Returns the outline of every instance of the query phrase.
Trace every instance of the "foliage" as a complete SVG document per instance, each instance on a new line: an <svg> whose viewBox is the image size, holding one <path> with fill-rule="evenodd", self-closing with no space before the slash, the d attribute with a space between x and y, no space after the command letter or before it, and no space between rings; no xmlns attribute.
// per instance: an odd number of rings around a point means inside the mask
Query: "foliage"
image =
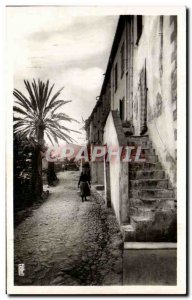
<svg viewBox="0 0 192 300"><path fill-rule="evenodd" d="M56 111L64 105L72 101L58 100L58 97L63 89L62 88L54 94L52 95L54 84L50 87L49 84L49 80L45 83L40 80L36 82L34 79L31 83L27 80L23 80L28 93L28 97L27 97L17 89L14 89L13 94L17 100L13 109L14 111L14 133L24 137L32 138L42 144L44 138L44 134L46 135L49 141L53 144L53 141L58 143L58 138L67 142L72 142L73 140L68 133L71 131L78 132L62 125L62 121L68 121L66 122L76 121L64 113L57 113Z"/></svg>
<svg viewBox="0 0 192 300"><path fill-rule="evenodd" d="M35 181L34 183L35 177L33 176L34 164L33 159L35 151L35 147L33 142L31 142L27 139L22 138L19 136L14 136L14 210L28 206L32 203L33 199L35 196Z"/></svg>
<svg viewBox="0 0 192 300"><path fill-rule="evenodd" d="M27 91L28 95L27 97L17 89L14 89L13 94L16 99L13 109L14 113L14 133L20 143L24 140L33 147L32 164L32 168L30 173L24 155L16 167L21 169L19 175L15 169L15 179L14 183L15 187L14 193L22 193L23 182L26 182L26 193L31 194L30 190L34 194L35 198L41 197L43 193L42 166L42 153L44 145L44 138L47 137L49 141L53 144L54 142L58 143L60 138L68 143L74 141L69 134L70 131L78 132L63 125L63 121L71 122L72 121L76 121L63 112L58 112L58 109L63 107L63 106L72 101L57 100L63 88L52 95L54 85L50 86L48 79L45 83L41 80L29 82L28 80L24 80L25 87Z"/></svg>

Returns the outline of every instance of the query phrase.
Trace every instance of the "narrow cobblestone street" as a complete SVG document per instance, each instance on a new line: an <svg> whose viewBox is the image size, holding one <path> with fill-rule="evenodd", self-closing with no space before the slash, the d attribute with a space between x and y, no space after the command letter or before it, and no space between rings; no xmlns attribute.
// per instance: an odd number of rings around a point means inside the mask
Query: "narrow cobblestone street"
<svg viewBox="0 0 192 300"><path fill-rule="evenodd" d="M111 209L106 207L93 196L89 197L88 201L82 203L77 191L77 187L79 172L68 171L63 173L58 173L59 183L56 187L50 188L50 195L40 207L33 210L31 216L28 217L15 228L15 271L15 285L122 285L122 242L121 237L115 217ZM18 276L18 264L25 264L25 276Z"/></svg>

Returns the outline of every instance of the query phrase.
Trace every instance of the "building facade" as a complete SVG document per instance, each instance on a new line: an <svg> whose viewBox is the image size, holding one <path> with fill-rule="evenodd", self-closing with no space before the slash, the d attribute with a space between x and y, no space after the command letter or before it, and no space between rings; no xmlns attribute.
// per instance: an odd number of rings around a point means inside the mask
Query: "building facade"
<svg viewBox="0 0 192 300"><path fill-rule="evenodd" d="M147 16L135 15L133 16L120 16L111 51L105 76L100 95L94 108L86 123L87 138L89 146L100 145L132 146L141 147L146 159L145 163L124 163L120 161L114 163L106 161L92 163L92 178L93 184L104 186L106 204L113 206L115 213L126 239L131 240L164 240L171 241L176 239L176 177L177 155L177 16Z"/></svg>

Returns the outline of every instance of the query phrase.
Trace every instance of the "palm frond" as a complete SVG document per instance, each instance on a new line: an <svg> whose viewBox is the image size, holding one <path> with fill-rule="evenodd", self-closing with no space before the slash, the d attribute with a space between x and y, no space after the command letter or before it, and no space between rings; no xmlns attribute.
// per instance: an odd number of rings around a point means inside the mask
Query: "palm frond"
<svg viewBox="0 0 192 300"><path fill-rule="evenodd" d="M52 140L51 137L47 131L45 133L47 137L51 143L53 146L54 144Z"/></svg>
<svg viewBox="0 0 192 300"><path fill-rule="evenodd" d="M14 123L15 128L16 128L21 125L28 125L33 126L34 125L33 122L32 122L29 120L24 119L19 121L18 121Z"/></svg>
<svg viewBox="0 0 192 300"><path fill-rule="evenodd" d="M20 121L18 122L13 125L15 131L18 127L25 126L25 122L24 124L23 121Z"/></svg>
<svg viewBox="0 0 192 300"><path fill-rule="evenodd" d="M19 91L16 89L14 89L13 94L19 101L23 103L23 105L27 105L27 109L31 109L33 112L34 108L35 107L33 107L31 102Z"/></svg>
<svg viewBox="0 0 192 300"><path fill-rule="evenodd" d="M28 126L23 129L21 130L15 130L15 134L17 134L19 132L21 136L28 136L29 132L30 134L31 126Z"/></svg>
<svg viewBox="0 0 192 300"><path fill-rule="evenodd" d="M57 131L56 132L56 133L59 138L68 142L72 142L75 140L67 134L59 130Z"/></svg>
<svg viewBox="0 0 192 300"><path fill-rule="evenodd" d="M47 121L45 127L46 125L45 131L46 129L46 128L50 128L50 127L55 130L60 130L59 125L58 127L58 123L54 122L48 122L47 124Z"/></svg>
<svg viewBox="0 0 192 300"><path fill-rule="evenodd" d="M53 139L57 144L60 139L65 140L67 142L72 142L75 140L67 133L74 132L79 133L79 131L68 128L61 123L64 121L70 122L74 121L80 123L71 117L64 113L55 113L59 108L68 103L72 100L57 100L58 97L63 89L63 87L60 89L51 97L51 94L54 87L54 83L49 89L49 79L45 83L39 79L37 80L33 79L31 83L27 80L23 80L29 96L28 98L24 95L18 90L14 88L13 95L17 98L16 104L13 109L14 113L17 113L21 115L21 117L14 114L14 133L18 133L20 132L22 136L31 137L35 138L37 141L39 134L39 130L43 130L50 142L53 144Z"/></svg>
<svg viewBox="0 0 192 300"><path fill-rule="evenodd" d="M68 116L67 114L63 113L59 113L57 114L53 114L51 115L52 119L62 120L72 122L70 121L74 121L78 123L80 123L78 121Z"/></svg>
<svg viewBox="0 0 192 300"><path fill-rule="evenodd" d="M49 80L47 80L47 83L46 81L44 92L43 97L45 100L44 101L44 105L43 110L46 105L46 101L48 94L49 84Z"/></svg>
<svg viewBox="0 0 192 300"><path fill-rule="evenodd" d="M13 111L19 113L23 115L25 115L29 117L31 116L28 114L29 113L23 110L17 106L13 106Z"/></svg>
<svg viewBox="0 0 192 300"><path fill-rule="evenodd" d="M28 118L35 119L33 118L37 118L37 117L31 110L27 110L25 109L24 111L28 112L27 113ZM20 104L22 103L20 103L16 101L15 100L15 105L18 109L22 109L23 110L23 108L26 108ZM16 106L16 105L20 105L21 106ZM17 112L19 112L18 110Z"/></svg>
<svg viewBox="0 0 192 300"><path fill-rule="evenodd" d="M32 85L31 92L33 87L34 94L35 96L35 100L39 111L39 97L37 85L35 80L34 78L32 84L31 82Z"/></svg>
<svg viewBox="0 0 192 300"><path fill-rule="evenodd" d="M49 102L48 106L51 106L52 104L60 94L61 92L64 88L63 86L60 90L59 88L59 91L53 96Z"/></svg>
<svg viewBox="0 0 192 300"><path fill-rule="evenodd" d="M52 105L47 106L44 111L44 116L45 118L46 114L50 112L50 113L54 113L57 109L65 104L66 104L68 103L73 101L69 100L66 101L62 100L57 100L56 102L52 103Z"/></svg>
<svg viewBox="0 0 192 300"><path fill-rule="evenodd" d="M51 134L51 135L56 143L58 144L58 139L57 134L51 129L53 128L48 128L48 129Z"/></svg>
<svg viewBox="0 0 192 300"><path fill-rule="evenodd" d="M13 116L13 120L14 122L17 121L22 121L24 119L22 118Z"/></svg>
<svg viewBox="0 0 192 300"><path fill-rule="evenodd" d="M54 109L55 110L50 111L53 113L59 108L65 104L72 102L72 100L68 100L66 101L62 100L58 100L58 102L61 101L63 102L59 102L61 103L57 105ZM56 103L56 102L55 101L55 103ZM54 104L54 106L55 106L55 105Z"/></svg>
<svg viewBox="0 0 192 300"><path fill-rule="evenodd" d="M51 119L46 118L45 123L46 124L47 122L51 124L52 126L57 128L58 129L62 129L68 132L72 131L73 132L80 133L79 131L71 129L60 124L59 125L59 121L54 121Z"/></svg>
<svg viewBox="0 0 192 300"><path fill-rule="evenodd" d="M45 84L41 81L39 79L39 85L38 83L39 91L39 110L42 117L44 103L45 101L44 97L43 99Z"/></svg>
<svg viewBox="0 0 192 300"><path fill-rule="evenodd" d="M13 90L13 95L16 97L18 102L17 103L27 110L29 109L29 107L26 102L22 99L20 95L14 91Z"/></svg>
<svg viewBox="0 0 192 300"><path fill-rule="evenodd" d="M47 125L47 129L51 132L52 135L53 133L53 131L56 137L69 143L69 142L73 142L74 140L68 135L64 133L58 129L51 127L53 126Z"/></svg>
<svg viewBox="0 0 192 300"><path fill-rule="evenodd" d="M28 80L24 80L25 85L28 92L30 96L31 102L33 106L35 111L37 111L37 101L34 94L33 94L31 86Z"/></svg>
<svg viewBox="0 0 192 300"><path fill-rule="evenodd" d="M35 138L35 127L36 126L32 127L29 133L28 137L31 138L33 138L31 137Z"/></svg>
<svg viewBox="0 0 192 300"><path fill-rule="evenodd" d="M46 107L49 100L49 98L54 87L54 84L53 84L50 89L49 92L47 89L47 93L44 105L44 110L45 108ZM48 87L49 85L49 81L47 81Z"/></svg>
<svg viewBox="0 0 192 300"><path fill-rule="evenodd" d="M70 131L81 134L79 131L68 128L62 125L60 125L60 129L64 129L65 131L72 132Z"/></svg>

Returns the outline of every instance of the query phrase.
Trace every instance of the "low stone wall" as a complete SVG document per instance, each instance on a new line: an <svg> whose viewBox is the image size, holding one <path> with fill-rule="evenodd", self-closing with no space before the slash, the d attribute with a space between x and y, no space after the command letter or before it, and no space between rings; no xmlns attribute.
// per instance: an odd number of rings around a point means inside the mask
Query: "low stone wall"
<svg viewBox="0 0 192 300"><path fill-rule="evenodd" d="M128 195L129 191L128 178L128 164L120 160L116 160L112 158L109 162L110 189L111 203L114 209L119 225L127 224L129 220L129 206ZM117 111L111 111L107 119L104 130L104 136L103 141L105 145L116 148L114 150L120 147L127 145L127 141L123 131L122 123ZM109 189L109 187L105 187L105 191ZM107 181L104 183L107 184Z"/></svg>
<svg viewBox="0 0 192 300"><path fill-rule="evenodd" d="M110 254L109 257L109 265L116 256L116 263L114 264L111 274L107 273L103 284L106 285L118 284L129 285L176 285L177 271L177 243L157 243L127 242L123 243L123 239L119 230L119 226L112 208L107 208L103 195L103 191L97 190L94 185L92 188L92 195L100 204L102 208L102 213L101 217L103 220L110 237L107 241L106 246ZM107 265L105 269L108 269Z"/></svg>
<svg viewBox="0 0 192 300"><path fill-rule="evenodd" d="M107 254L108 263L103 266L102 263L102 256L100 260L101 262L100 270L102 270L103 280L102 285L123 285L123 242L122 235L120 231L119 226L112 208L106 207L104 196L104 191L98 190L93 185L91 191L93 197L101 206L101 215L100 217L102 221L103 226L106 232L106 240L102 242L106 245L105 246L102 252L103 260Z"/></svg>
<svg viewBox="0 0 192 300"><path fill-rule="evenodd" d="M105 204L105 200L104 196L105 198L104 194L104 190L98 190L96 185L95 185L91 187L91 194L95 199L101 203L101 205L104 205Z"/></svg>
<svg viewBox="0 0 192 300"><path fill-rule="evenodd" d="M123 285L177 285L177 253L176 244L172 243L124 243L123 266Z"/></svg>

